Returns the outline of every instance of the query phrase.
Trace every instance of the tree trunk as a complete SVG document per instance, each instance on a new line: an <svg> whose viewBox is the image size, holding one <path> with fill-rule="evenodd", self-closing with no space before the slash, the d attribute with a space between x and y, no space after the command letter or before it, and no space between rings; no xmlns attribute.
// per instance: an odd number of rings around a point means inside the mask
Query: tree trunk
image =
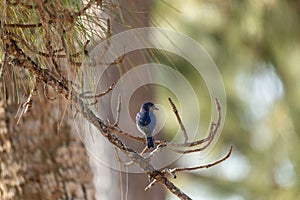
<svg viewBox="0 0 300 200"><path fill-rule="evenodd" d="M75 133L71 121L67 116L62 120L65 110L67 106L64 101L58 99L51 102L42 95L34 99L32 111L26 117L21 119L20 124L16 126L16 120L15 116L18 110L19 104L13 103L10 98L6 100L0 99L0 158L1 162L0 169L0 199L4 200L9 199L90 199L94 199L94 188L92 182L92 174L88 162L88 158L85 150Z"/></svg>
<svg viewBox="0 0 300 200"><path fill-rule="evenodd" d="M164 188L160 186L155 186L149 191L145 192L144 189L149 183L148 177L144 174L138 173L132 173L120 172L102 165L92 159L92 165L94 170L96 187L97 199L121 199L138 200L142 199L144 200L165 199L165 195ZM120 12L117 17L111 20L112 27L112 34L116 34L120 32L128 29L127 24L133 28L140 27L145 27L149 25L149 15L151 8L151 1L136 0L135 1L122 0L117 2L120 7ZM116 82L122 78L122 75L136 66L149 62L149 57L145 55L145 51L134 51L127 54L122 62L116 66L110 66L103 77L101 77L101 87L98 92L105 91L112 83ZM150 88L139 90L130 103L131 116L135 117L136 112L139 110L140 106L145 100L149 100L153 98L154 94L152 88ZM104 151L107 156L106 160L102 160L106 163L109 163L115 159L115 154L110 144L102 143L97 145L99 153ZM103 100L104 104L100 105L99 111L102 119L109 119L112 123L113 121L110 105L110 100ZM132 147L136 147L136 143L128 141L126 143ZM107 184L103 184L103 180L110 180ZM122 184L120 184L120 174L122 177ZM110 95L106 95L105 98L110 98ZM128 181L126 180L128 174ZM128 106L126 105L121 105L122 106Z"/></svg>

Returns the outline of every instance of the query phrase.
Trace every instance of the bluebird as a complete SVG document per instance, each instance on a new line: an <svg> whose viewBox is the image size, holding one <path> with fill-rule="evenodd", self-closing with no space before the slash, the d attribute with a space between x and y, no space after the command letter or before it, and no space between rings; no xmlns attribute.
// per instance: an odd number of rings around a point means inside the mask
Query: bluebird
<svg viewBox="0 0 300 200"><path fill-rule="evenodd" d="M155 128L156 124L156 118L153 112L155 110L160 110L151 102L147 102L141 105L140 112L137 113L136 118L136 123L138 130L144 134L146 136L147 140L146 140L148 149L149 148L153 148L154 147L154 143L153 139L152 134Z"/></svg>

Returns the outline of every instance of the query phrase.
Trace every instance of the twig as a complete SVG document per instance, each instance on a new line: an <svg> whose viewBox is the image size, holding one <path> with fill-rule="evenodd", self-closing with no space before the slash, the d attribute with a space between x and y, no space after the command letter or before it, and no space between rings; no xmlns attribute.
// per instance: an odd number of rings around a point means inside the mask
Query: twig
<svg viewBox="0 0 300 200"><path fill-rule="evenodd" d="M37 28L42 26L42 23L30 24L26 24L16 23L14 24L4 24L5 27L10 28Z"/></svg>
<svg viewBox="0 0 300 200"><path fill-rule="evenodd" d="M17 124L19 124L20 120L24 114L26 114L30 112L32 108L32 104L34 96L36 96L37 90L37 84L36 79L37 78L33 77L33 86L27 99L27 100L22 106L23 109L22 109L18 119L17 122Z"/></svg>
<svg viewBox="0 0 300 200"><path fill-rule="evenodd" d="M119 94L118 98L117 113L116 119L114 124L111 126L114 127L118 126L120 116L121 106L121 97Z"/></svg>
<svg viewBox="0 0 300 200"><path fill-rule="evenodd" d="M84 99L88 99L99 98L105 95L111 91L112 91L116 83L114 83L110 86L109 86L107 90L98 94L94 95L86 95L86 93L80 94L80 97ZM87 92L90 93L92 92Z"/></svg>
<svg viewBox="0 0 300 200"><path fill-rule="evenodd" d="M146 138L142 137L135 136L122 130L117 127L113 127L109 126L108 129L116 134L118 134L132 139L146 143L145 140L145 139Z"/></svg>
<svg viewBox="0 0 300 200"><path fill-rule="evenodd" d="M232 152L233 148L231 145L230 148L227 154L222 158L212 163L204 165L194 167L190 167L176 168L170 170L171 173L173 173L181 171L187 171L196 170L204 168L209 168L218 164L224 161L229 158Z"/></svg>
<svg viewBox="0 0 300 200"><path fill-rule="evenodd" d="M118 163L124 165L122 166L127 167L135 163L132 161L126 162L122 161L118 152L118 149L115 145L114 147L114 151L116 158L116 159Z"/></svg>
<svg viewBox="0 0 300 200"><path fill-rule="evenodd" d="M87 96L82 97L85 99L89 99L93 98L96 100L88 105L94 105L98 103L100 97L101 97L107 94L111 91L112 91L115 85L115 83L113 83L107 90L99 94Z"/></svg>
<svg viewBox="0 0 300 200"><path fill-rule="evenodd" d="M204 139L189 143L184 144L166 143L168 148L173 151L179 153L190 153L203 150L203 147L201 148L196 149L192 150L182 151L170 148L170 147L174 146L181 147L190 147L202 144L206 142L208 142L205 146L205 148L212 142L220 126L221 122L222 115L221 112L221 107L219 102L217 98L215 100L217 112L218 112L218 118L216 123L212 122L210 128L210 132L208 136L209 137L204 138Z"/></svg>
<svg viewBox="0 0 300 200"><path fill-rule="evenodd" d="M207 143L202 147L194 149L186 150L180 150L172 148L169 147L172 145L168 145L167 148L168 149L174 152L182 154L186 154L190 153L199 152L204 150L209 147L209 146L213 140L217 132L217 128L219 127L214 128L214 124L212 123L210 132L208 138Z"/></svg>
<svg viewBox="0 0 300 200"><path fill-rule="evenodd" d="M163 171L167 173L169 173L175 180L177 177L175 173L170 171L170 169L167 169Z"/></svg>
<svg viewBox="0 0 300 200"><path fill-rule="evenodd" d="M106 38L110 38L112 34L111 31L111 27L110 20L108 17L107 22L107 27Z"/></svg>
<svg viewBox="0 0 300 200"><path fill-rule="evenodd" d="M140 155L142 155L148 151L149 149L146 145L142 151L141 151Z"/></svg>
<svg viewBox="0 0 300 200"><path fill-rule="evenodd" d="M146 158L145 156L145 159L151 161L149 160L153 160L152 159L157 153L161 152L166 145L165 144L161 144L157 146L156 147Z"/></svg>
<svg viewBox="0 0 300 200"><path fill-rule="evenodd" d="M7 54L5 49L2 50L4 51L3 53L0 69L0 79L2 77L5 66L6 68L7 62Z"/></svg>
<svg viewBox="0 0 300 200"><path fill-rule="evenodd" d="M155 179L153 180L146 186L144 190L147 191L151 189L155 184L156 182L157 184L157 180Z"/></svg>
<svg viewBox="0 0 300 200"><path fill-rule="evenodd" d="M167 146L170 147L191 147L196 146L202 144L211 140L211 136L212 132L210 130L210 134L207 137L193 142L181 143L166 142ZM211 128L216 125L213 122L211 125Z"/></svg>
<svg viewBox="0 0 300 200"><path fill-rule="evenodd" d="M31 48L26 41L18 35L14 33L7 33L17 39L19 43L20 42L23 45L30 51L35 54L38 55L45 57L50 57L53 56L47 53L35 50L32 46ZM55 57L58 58L65 58L66 56L67 55L55 54ZM57 50L54 50L54 52L60 52L61 49Z"/></svg>
<svg viewBox="0 0 300 200"><path fill-rule="evenodd" d="M172 107L173 111L176 116L176 117L181 129L184 136L184 143L187 143L188 139L188 134L187 136L186 130L179 115L178 111L176 107L171 98L168 98L169 101Z"/></svg>
<svg viewBox="0 0 300 200"><path fill-rule="evenodd" d="M119 160L117 159L119 170L119 179L120 183L119 181L120 187L120 192L121 200L123 200L123 190L122 177L121 162L119 158ZM119 156L117 152L118 151L117 147L114 146L114 150L116 157L120 157Z"/></svg>

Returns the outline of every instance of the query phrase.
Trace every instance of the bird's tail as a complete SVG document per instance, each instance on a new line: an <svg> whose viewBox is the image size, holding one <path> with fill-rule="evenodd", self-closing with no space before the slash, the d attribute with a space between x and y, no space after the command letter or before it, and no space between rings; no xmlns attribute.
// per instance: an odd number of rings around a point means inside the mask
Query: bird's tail
<svg viewBox="0 0 300 200"><path fill-rule="evenodd" d="M152 137L147 137L147 147L150 148L154 148L154 142Z"/></svg>

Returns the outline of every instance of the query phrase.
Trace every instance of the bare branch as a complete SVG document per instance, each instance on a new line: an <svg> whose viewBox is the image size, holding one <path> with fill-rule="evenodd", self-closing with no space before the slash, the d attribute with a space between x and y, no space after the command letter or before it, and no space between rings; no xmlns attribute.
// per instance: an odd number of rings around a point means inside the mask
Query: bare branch
<svg viewBox="0 0 300 200"><path fill-rule="evenodd" d="M21 113L20 114L17 121L17 124L19 124L20 120L24 114L26 114L30 112L32 108L32 104L34 96L36 96L37 92L37 84L35 76L33 79L33 85L29 95L26 102L22 105Z"/></svg>
<svg viewBox="0 0 300 200"><path fill-rule="evenodd" d="M1 79L4 70L7 64L7 55L8 55L5 49L3 49L4 52L2 54L2 59L0 69L0 77Z"/></svg>
<svg viewBox="0 0 300 200"><path fill-rule="evenodd" d="M108 129L109 129L116 134L120 134L121 135L135 140L140 141L145 143L145 139L146 138L142 137L135 136L120 129L116 127L108 127Z"/></svg>
<svg viewBox="0 0 300 200"><path fill-rule="evenodd" d="M42 23L30 24L14 23L16 24L4 24L5 27L10 28L37 28L42 26Z"/></svg>
<svg viewBox="0 0 300 200"><path fill-rule="evenodd" d="M90 99L94 98L96 100L88 105L94 105L98 103L100 97L101 97L107 94L111 91L112 91L115 85L115 83L113 83L107 90L98 94L94 95L87 96L83 96L84 99Z"/></svg>
<svg viewBox="0 0 300 200"><path fill-rule="evenodd" d="M176 175L173 171L172 173L170 169L165 169L167 170L163 170L163 172L170 174L174 179L178 177Z"/></svg>
<svg viewBox="0 0 300 200"><path fill-rule="evenodd" d="M118 98L117 113L116 120L114 124L111 126L115 127L118 126L120 116L121 106L121 97L119 94Z"/></svg>
<svg viewBox="0 0 300 200"><path fill-rule="evenodd" d="M207 143L202 147L194 149L188 150L181 150L175 149L170 147L170 145L167 146L167 150L168 149L174 152L182 154L186 154L190 153L199 152L204 150L209 147L209 146L213 140L217 132L217 130L218 129L214 128L214 124L212 122L210 133L208 137Z"/></svg>
<svg viewBox="0 0 300 200"><path fill-rule="evenodd" d="M107 22L107 29L106 38L107 38L111 37L112 33L111 32L111 27L110 20L108 17Z"/></svg>
<svg viewBox="0 0 300 200"><path fill-rule="evenodd" d="M151 189L155 184L156 182L157 184L157 180L155 179L153 180L146 186L144 190L147 191Z"/></svg>
<svg viewBox="0 0 300 200"><path fill-rule="evenodd" d="M168 142L166 143L168 147L191 147L202 144L209 141L211 139L211 135L209 134L206 138L192 142L182 143L178 143Z"/></svg>
<svg viewBox="0 0 300 200"><path fill-rule="evenodd" d="M22 106L23 108L24 106L24 112L22 113L26 114L31 111L32 107L33 97L36 96L37 92L37 81L36 83L35 79L34 77L33 86L31 90L30 94L27 100Z"/></svg>
<svg viewBox="0 0 300 200"><path fill-rule="evenodd" d="M47 53L35 50L32 46L31 48L26 41L18 35L14 33L7 33L17 39L19 43L20 42L23 45L30 51L35 54L38 55L45 57L50 57L53 55L47 54ZM64 58L67 56L59 54L55 54L55 57L58 58ZM54 52L59 52L59 50L54 50Z"/></svg>
<svg viewBox="0 0 300 200"><path fill-rule="evenodd" d="M86 95L86 93L81 94L80 97L86 99L100 98L101 97L105 95L111 91L112 91L116 83L114 83L110 86L109 87L106 91L105 91L95 95Z"/></svg>
<svg viewBox="0 0 300 200"><path fill-rule="evenodd" d="M188 134L187 136L186 130L179 115L178 111L176 107L171 98L168 98L169 101L172 107L174 114L175 112L176 117L181 129L184 136L184 143L187 143L188 139Z"/></svg>
<svg viewBox="0 0 300 200"><path fill-rule="evenodd" d="M216 107L218 114L217 122L215 123L212 122L210 127L210 131L209 135L205 138L200 140L188 143L181 144L173 143L167 143L167 146L170 147L190 147L202 144L206 142L209 142L209 144L211 143L215 136L220 126L222 116L221 113L221 107L219 102L217 98L215 99L216 105ZM177 153L182 153L185 151L180 151Z"/></svg>
<svg viewBox="0 0 300 200"><path fill-rule="evenodd" d="M142 151L141 151L140 155L142 155L148 151L149 149L146 145Z"/></svg>
<svg viewBox="0 0 300 200"><path fill-rule="evenodd" d="M125 162L122 161L118 152L118 149L115 145L114 148L114 152L118 163L124 165L122 166L127 167L133 164L135 163L133 161Z"/></svg>
<svg viewBox="0 0 300 200"><path fill-rule="evenodd" d="M166 145L165 144L161 144L157 146L156 147L146 158L145 156L145 159L150 161L150 159L151 161L153 157L160 152L161 152Z"/></svg>
<svg viewBox="0 0 300 200"><path fill-rule="evenodd" d="M173 173L181 171L187 171L196 170L204 168L209 168L218 164L224 161L229 158L232 152L233 148L231 145L230 148L227 154L222 158L212 163L200 166L192 167L175 168L170 170L171 173Z"/></svg>

